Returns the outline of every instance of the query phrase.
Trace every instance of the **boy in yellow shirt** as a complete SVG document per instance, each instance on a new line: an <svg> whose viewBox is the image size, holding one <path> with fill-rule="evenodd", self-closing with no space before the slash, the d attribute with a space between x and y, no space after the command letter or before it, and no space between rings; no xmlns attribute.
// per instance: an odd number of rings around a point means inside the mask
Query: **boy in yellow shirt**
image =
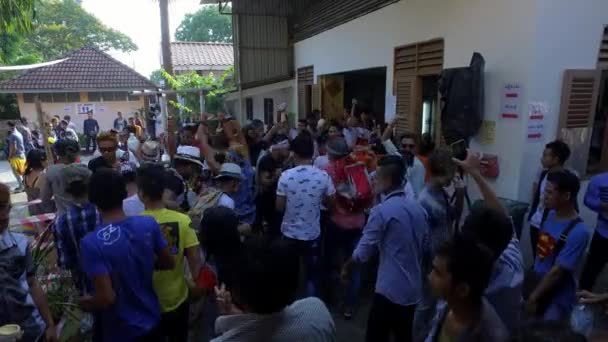
<svg viewBox="0 0 608 342"><path fill-rule="evenodd" d="M175 260L175 267L171 270L154 272L154 285L161 307L161 319L160 328L162 335L172 341L187 341L189 316L189 283L184 272L184 259L187 260L192 279L197 279L201 265L198 239L194 230L190 227L191 221L188 216L173 210L166 209L162 197L165 186L165 171L163 167L158 165L145 165L137 171L137 182L139 190L139 196L145 206L145 210L141 215L153 217L159 224L164 237Z"/></svg>

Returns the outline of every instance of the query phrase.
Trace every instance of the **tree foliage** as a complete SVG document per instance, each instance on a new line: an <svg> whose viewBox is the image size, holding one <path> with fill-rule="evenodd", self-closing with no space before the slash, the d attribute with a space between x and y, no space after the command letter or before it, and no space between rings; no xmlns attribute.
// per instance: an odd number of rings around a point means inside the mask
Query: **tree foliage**
<svg viewBox="0 0 608 342"><path fill-rule="evenodd" d="M99 19L87 12L73 0L41 0L36 2L36 17L33 22L31 30L27 32L3 32L0 28L0 64L21 64L46 61L58 58L76 49L86 46L93 46L103 51L113 49L126 52L136 50L137 46L128 36L104 25Z"/></svg>
<svg viewBox="0 0 608 342"><path fill-rule="evenodd" d="M228 43L232 43L232 23L231 16L221 14L217 5L210 5L202 7L197 13L187 14L177 29L175 36L176 40L181 41L194 41L207 42Z"/></svg>
<svg viewBox="0 0 608 342"><path fill-rule="evenodd" d="M87 12L73 0L0 0L0 65L18 65L31 64L56 59L76 49L86 46L93 46L104 51L114 49L126 52L136 50L136 46L130 38L122 33L108 27L101 23L99 19ZM16 108L13 96L0 96L0 111L11 112ZM6 20L9 16L17 16L15 12L5 12L15 8L16 4L22 7L23 12L18 12L21 17L15 17L11 23ZM0 76L0 82L18 73L17 72L2 72ZM30 24L24 21L30 17Z"/></svg>
<svg viewBox="0 0 608 342"><path fill-rule="evenodd" d="M194 89L207 89L205 97L205 108L207 113L216 113L223 109L224 95L228 93L236 90L234 79L234 70L232 67L223 73L216 79L213 74L206 76L202 76L193 71L188 73L172 76L161 69L162 76L171 87L177 90L179 95L183 98L183 105L172 101L171 104L193 118L197 117L200 106L199 92L179 92L179 90Z"/></svg>
<svg viewBox="0 0 608 342"><path fill-rule="evenodd" d="M34 10L35 0L0 0L0 34L16 32L21 33L30 31L32 27L32 22L35 12Z"/></svg>
<svg viewBox="0 0 608 342"><path fill-rule="evenodd" d="M73 0L41 0L33 33L27 35L27 40L33 49L40 52L44 60L60 57L73 50L85 46L94 46L103 51L113 49L126 52L136 50L137 46L128 36L104 25L99 19L87 12Z"/></svg>
<svg viewBox="0 0 608 342"><path fill-rule="evenodd" d="M163 81L165 80L163 76L162 69L158 69L158 70L153 71L150 75L149 79L154 83L157 85L160 85L162 80Z"/></svg>

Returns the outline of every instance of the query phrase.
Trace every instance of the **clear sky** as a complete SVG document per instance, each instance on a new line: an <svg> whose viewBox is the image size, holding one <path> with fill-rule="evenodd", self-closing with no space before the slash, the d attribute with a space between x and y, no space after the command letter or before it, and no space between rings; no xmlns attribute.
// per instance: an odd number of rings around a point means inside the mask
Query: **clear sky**
<svg viewBox="0 0 608 342"><path fill-rule="evenodd" d="M130 37L138 47L137 51L129 53L110 51L111 56L132 67L144 76L149 77L152 72L160 67L160 18L158 0L82 0L83 8L97 17L106 25L120 31ZM186 14L195 12L201 8L200 0L170 0L169 5L171 36L173 41L175 31Z"/></svg>

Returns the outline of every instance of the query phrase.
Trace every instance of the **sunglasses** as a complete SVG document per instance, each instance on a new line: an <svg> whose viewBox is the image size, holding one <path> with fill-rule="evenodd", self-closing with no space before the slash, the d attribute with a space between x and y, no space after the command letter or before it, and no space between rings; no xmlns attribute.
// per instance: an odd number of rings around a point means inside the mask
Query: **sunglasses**
<svg viewBox="0 0 608 342"><path fill-rule="evenodd" d="M115 152L117 149L117 147L111 147L105 148L99 147L100 154L101 153L106 153Z"/></svg>
<svg viewBox="0 0 608 342"><path fill-rule="evenodd" d="M414 144L402 144L402 147L405 148L412 148L412 149L416 147L416 145Z"/></svg>

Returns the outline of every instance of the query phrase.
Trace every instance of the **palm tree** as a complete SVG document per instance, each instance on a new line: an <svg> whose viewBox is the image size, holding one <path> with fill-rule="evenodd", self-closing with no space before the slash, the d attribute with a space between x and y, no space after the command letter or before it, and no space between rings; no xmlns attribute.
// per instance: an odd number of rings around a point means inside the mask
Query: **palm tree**
<svg viewBox="0 0 608 342"><path fill-rule="evenodd" d="M174 76L174 72L172 62L171 48L170 47L171 37L169 23L169 0L159 0L160 15L161 23L161 48L163 69L170 75ZM170 116L175 117L178 111L173 106L169 105L167 109ZM177 102L177 94L168 94L167 97L168 102ZM171 87L170 82L165 82L165 87L170 90Z"/></svg>
<svg viewBox="0 0 608 342"><path fill-rule="evenodd" d="M162 62L164 70L169 74L173 75L172 57L170 47L170 39L169 16L169 10L168 8L169 0L159 0L160 13L161 25L161 40Z"/></svg>
<svg viewBox="0 0 608 342"><path fill-rule="evenodd" d="M31 30L32 26L32 21L35 12L34 8L35 0L0 0L0 33L15 32L27 32Z"/></svg>

